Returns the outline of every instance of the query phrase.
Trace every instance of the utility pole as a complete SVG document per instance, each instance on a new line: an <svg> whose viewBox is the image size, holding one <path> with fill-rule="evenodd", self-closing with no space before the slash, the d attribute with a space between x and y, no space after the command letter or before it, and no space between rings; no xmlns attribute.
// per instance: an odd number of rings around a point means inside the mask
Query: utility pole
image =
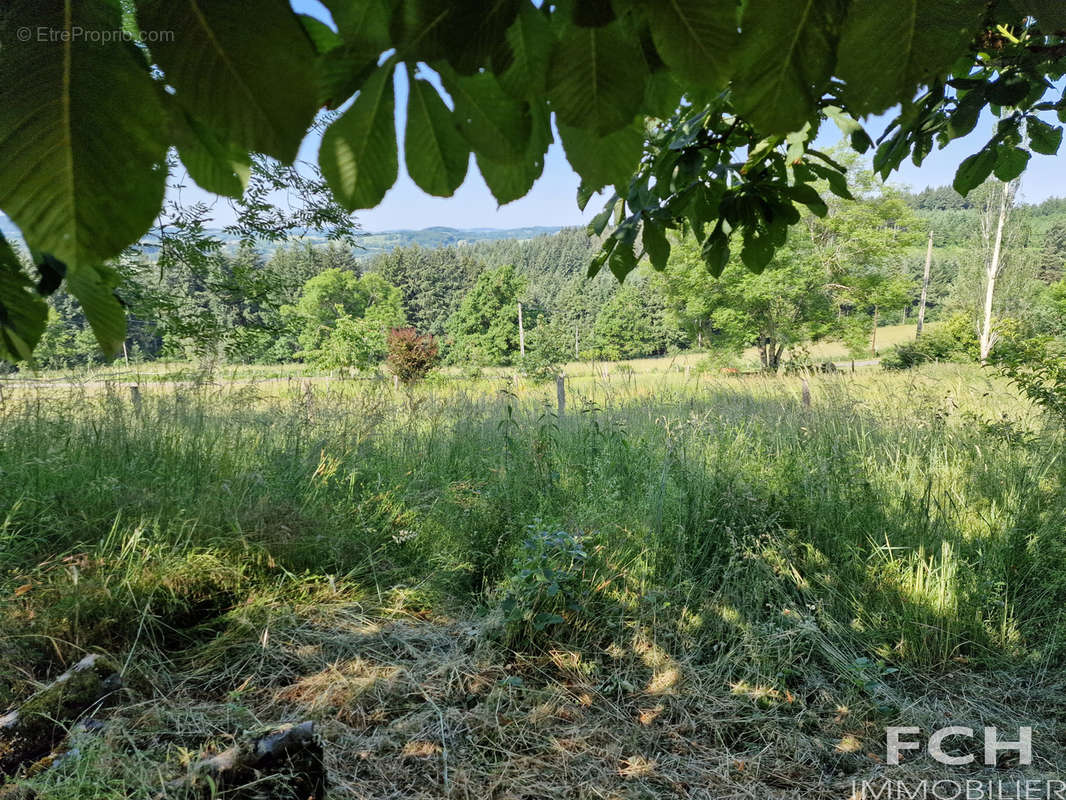
<svg viewBox="0 0 1066 800"><path fill-rule="evenodd" d="M525 340L523 322L523 311L522 304L519 300L518 305L518 322L520 346L520 354L523 358L525 354Z"/></svg>
<svg viewBox="0 0 1066 800"><path fill-rule="evenodd" d="M927 301L928 289L930 281L931 269L931 263L933 247L933 231L929 230L927 252L924 269L924 273L917 320L916 339L920 338L923 330Z"/></svg>

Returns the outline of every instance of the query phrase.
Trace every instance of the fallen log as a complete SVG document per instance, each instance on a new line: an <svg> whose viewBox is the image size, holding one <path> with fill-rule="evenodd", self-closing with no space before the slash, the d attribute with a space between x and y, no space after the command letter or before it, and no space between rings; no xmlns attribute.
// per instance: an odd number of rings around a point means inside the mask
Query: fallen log
<svg viewBox="0 0 1066 800"><path fill-rule="evenodd" d="M37 795L35 791L24 785L10 783L0 787L0 800L37 800Z"/></svg>
<svg viewBox="0 0 1066 800"><path fill-rule="evenodd" d="M92 719L85 719L77 724L55 750L25 767L24 774L28 777L33 777L53 768L70 759L76 759L80 754L83 743L86 737L96 735L106 727L105 723ZM4 800L4 796L0 794L0 800Z"/></svg>
<svg viewBox="0 0 1066 800"><path fill-rule="evenodd" d="M307 721L297 724L286 724L249 733L234 746L212 757L204 759L194 764L186 777L172 783L161 797L170 800L216 797L234 800L325 800L326 778L322 748L315 735L313 722Z"/></svg>
<svg viewBox="0 0 1066 800"><path fill-rule="evenodd" d="M107 658L94 654L85 657L47 687L33 695L19 707L0 718L0 778L13 775L25 764L33 762L51 753L67 734L67 724L96 709L122 685L118 667Z"/></svg>

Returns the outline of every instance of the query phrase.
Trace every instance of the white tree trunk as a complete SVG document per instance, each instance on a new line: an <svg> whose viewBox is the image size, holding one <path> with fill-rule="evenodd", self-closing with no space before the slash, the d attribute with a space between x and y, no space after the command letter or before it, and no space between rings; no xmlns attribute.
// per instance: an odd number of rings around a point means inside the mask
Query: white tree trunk
<svg viewBox="0 0 1066 800"><path fill-rule="evenodd" d="M519 341L520 345L520 354L524 359L525 353L525 339L523 321L523 307L520 301L517 305L518 315Z"/></svg>
<svg viewBox="0 0 1066 800"><path fill-rule="evenodd" d="M979 344L980 348L980 362L985 365L999 335L994 331L993 308L995 285L1002 268L1002 246L1004 229L1013 203L1013 198L1019 182L1014 180L1003 185L995 231L995 236L991 253L986 263L985 300Z"/></svg>
<svg viewBox="0 0 1066 800"><path fill-rule="evenodd" d="M933 230L929 231L927 251L918 314L916 334L916 339L921 337L923 329L927 303L928 289L930 281L933 244Z"/></svg>

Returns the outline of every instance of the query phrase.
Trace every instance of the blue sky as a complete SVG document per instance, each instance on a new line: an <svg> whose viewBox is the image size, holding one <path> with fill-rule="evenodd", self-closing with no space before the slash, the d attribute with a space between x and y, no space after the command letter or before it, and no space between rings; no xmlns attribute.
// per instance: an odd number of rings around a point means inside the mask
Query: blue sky
<svg viewBox="0 0 1066 800"><path fill-rule="evenodd" d="M497 206L472 159L465 183L452 198L436 198L425 194L406 176L402 161L403 116L406 103L406 80L401 74L397 79L397 102L401 155L400 178L377 208L357 212L357 217L364 230L373 231L401 228L422 228L431 226L508 228L538 225L564 226L585 223L601 208L594 198L583 215L576 206L577 176L570 167L557 140L548 151L543 175L526 197L502 207ZM917 190L930 186L950 184L956 167L963 158L975 151L991 136L994 122L990 117L983 120L971 135L931 154L920 169L907 161L890 180ZM1066 152L1054 157L1034 154L1023 179L1021 191L1024 201L1037 202L1050 196L1066 194L1062 184L1066 176ZM329 14L317 0L292 0L295 10L329 21ZM318 137L310 137L300 153L303 160L314 162L317 156ZM820 146L832 145L839 138L835 127L827 123L820 138ZM891 116L866 121L867 129L876 138ZM225 223L228 207L219 203L219 222Z"/></svg>

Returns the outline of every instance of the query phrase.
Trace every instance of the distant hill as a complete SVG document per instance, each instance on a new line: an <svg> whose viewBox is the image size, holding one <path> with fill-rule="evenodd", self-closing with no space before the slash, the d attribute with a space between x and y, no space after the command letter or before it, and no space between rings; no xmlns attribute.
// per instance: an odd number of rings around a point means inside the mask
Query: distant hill
<svg viewBox="0 0 1066 800"><path fill-rule="evenodd" d="M541 236L554 234L563 229L557 226L537 226L506 229L484 228L459 229L439 226L417 230L409 229L375 232L359 232L355 234L356 244L354 255L357 259L365 259L388 252L398 248L416 245L428 250L486 242L508 240L526 241ZM325 236L312 232L296 239L314 244L325 244L329 241ZM227 244L227 248L236 248L237 240L221 231L211 230L214 234ZM269 254L279 245L263 242L259 248Z"/></svg>
<svg viewBox="0 0 1066 800"><path fill-rule="evenodd" d="M558 232L561 228L557 226L539 226L507 229L487 228L458 229L438 226L417 230L394 230L375 233L362 233L358 235L358 243L361 249L356 254L359 259L390 251L399 247L415 245L428 249L461 245L484 241L509 240L525 240Z"/></svg>
<svg viewBox="0 0 1066 800"><path fill-rule="evenodd" d="M390 251L398 247L417 245L429 249L467 244L484 241L513 240L528 240L538 236L553 234L562 229L557 226L535 226L509 229L485 228L458 229L447 227L431 227L419 230L404 229L379 232L362 232L357 235L359 248L356 252L357 258L365 258ZM22 239L17 228L5 215L0 214L0 232L9 240L16 241ZM316 243L325 243L326 238L312 233L303 238ZM237 241L220 231L211 231L224 241L235 245ZM264 245L265 250L273 250L272 246ZM153 252L150 247L147 252Z"/></svg>

